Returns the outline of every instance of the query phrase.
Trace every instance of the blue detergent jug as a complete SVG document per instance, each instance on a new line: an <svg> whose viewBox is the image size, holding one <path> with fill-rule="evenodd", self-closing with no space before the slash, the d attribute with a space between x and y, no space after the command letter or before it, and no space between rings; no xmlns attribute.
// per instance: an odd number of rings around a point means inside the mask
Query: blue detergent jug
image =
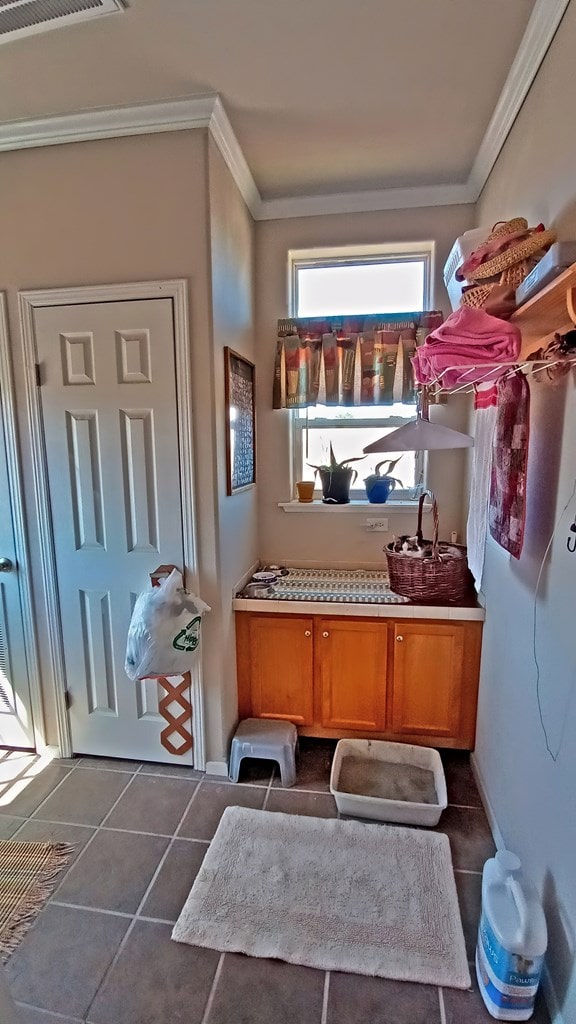
<svg viewBox="0 0 576 1024"><path fill-rule="evenodd" d="M534 886L521 872L521 863L517 855L502 849L484 865L482 883L482 909L476 953L476 971L481 995L490 1014L497 1020L512 1021L526 1021L532 1016L547 944L547 930L543 910Z"/></svg>

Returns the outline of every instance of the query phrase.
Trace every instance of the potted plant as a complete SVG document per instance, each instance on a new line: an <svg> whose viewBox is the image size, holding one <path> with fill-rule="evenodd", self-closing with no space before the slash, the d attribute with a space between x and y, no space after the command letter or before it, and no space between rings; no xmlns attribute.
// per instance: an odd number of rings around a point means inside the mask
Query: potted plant
<svg viewBox="0 0 576 1024"><path fill-rule="evenodd" d="M395 488L396 484L403 486L402 481L397 478L390 475L393 470L402 457L402 455L394 460L384 460L377 464L374 473L365 478L364 482L369 503L385 503L388 499L390 492ZM382 466L386 467L384 473L379 473Z"/></svg>
<svg viewBox="0 0 576 1024"><path fill-rule="evenodd" d="M318 466L311 466L320 476L324 503L336 503L340 504L349 503L350 499L349 492L352 484L358 475L356 470L349 467L348 463L362 460L366 456L355 457L338 462L335 457L332 445L330 442L330 463Z"/></svg>

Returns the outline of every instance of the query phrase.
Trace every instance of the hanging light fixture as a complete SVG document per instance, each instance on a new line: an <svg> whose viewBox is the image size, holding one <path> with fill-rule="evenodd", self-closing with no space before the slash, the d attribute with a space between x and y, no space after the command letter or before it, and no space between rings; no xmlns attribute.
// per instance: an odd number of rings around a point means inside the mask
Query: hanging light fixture
<svg viewBox="0 0 576 1024"><path fill-rule="evenodd" d="M427 389L423 388L417 399L417 412L415 421L404 425L363 448L364 454L378 453L383 452L437 450L470 447L474 445L474 438L468 435L442 425L430 422L429 417L429 401Z"/></svg>

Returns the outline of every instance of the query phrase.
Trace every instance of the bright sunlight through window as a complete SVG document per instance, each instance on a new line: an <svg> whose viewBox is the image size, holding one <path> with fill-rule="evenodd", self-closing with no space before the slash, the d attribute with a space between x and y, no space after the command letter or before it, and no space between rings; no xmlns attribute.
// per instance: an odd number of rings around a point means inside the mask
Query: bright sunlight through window
<svg viewBox="0 0 576 1024"><path fill-rule="evenodd" d="M377 253L374 246L363 253L345 255L344 251L292 253L292 312L297 317L331 316L361 314L417 312L429 307L431 246L420 245L417 251L406 252L401 246L395 253L387 249ZM310 480L315 477L311 466L328 463L330 443L339 461L359 456L366 445L415 417L415 406L397 403L387 407L333 407L319 406L295 411L293 421L294 476L296 480ZM399 481L390 501L415 499L424 484L422 453L405 452L392 473ZM377 454L353 464L359 475L351 490L351 498L366 499L363 479L374 471L376 464L386 459L387 455Z"/></svg>
<svg viewBox="0 0 576 1024"><path fill-rule="evenodd" d="M425 265L423 260L327 266L303 266L297 268L297 317L348 314L362 314L418 311L423 308Z"/></svg>

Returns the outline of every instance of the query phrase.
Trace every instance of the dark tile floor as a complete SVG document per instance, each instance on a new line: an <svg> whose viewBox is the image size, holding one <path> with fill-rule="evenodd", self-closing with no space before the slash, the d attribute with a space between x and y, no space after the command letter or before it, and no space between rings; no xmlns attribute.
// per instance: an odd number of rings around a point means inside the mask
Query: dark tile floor
<svg viewBox="0 0 576 1024"><path fill-rule="evenodd" d="M327 784L334 743L302 740L297 786L286 791L270 762L244 762L239 785L203 776L191 769L87 758L43 764L28 755L0 753L0 838L66 841L75 845L74 855L59 877L55 892L6 966L7 976L24 1024L262 1024L304 1021L308 1024L483 1024L491 1020L475 987L466 992L313 969L172 943L170 933L224 810L230 804L324 817L338 814ZM450 805L439 826L450 838L468 955L473 957L480 904L481 867L495 848L466 754L452 753L444 756ZM549 1018L540 999L533 1024L548 1024Z"/></svg>

